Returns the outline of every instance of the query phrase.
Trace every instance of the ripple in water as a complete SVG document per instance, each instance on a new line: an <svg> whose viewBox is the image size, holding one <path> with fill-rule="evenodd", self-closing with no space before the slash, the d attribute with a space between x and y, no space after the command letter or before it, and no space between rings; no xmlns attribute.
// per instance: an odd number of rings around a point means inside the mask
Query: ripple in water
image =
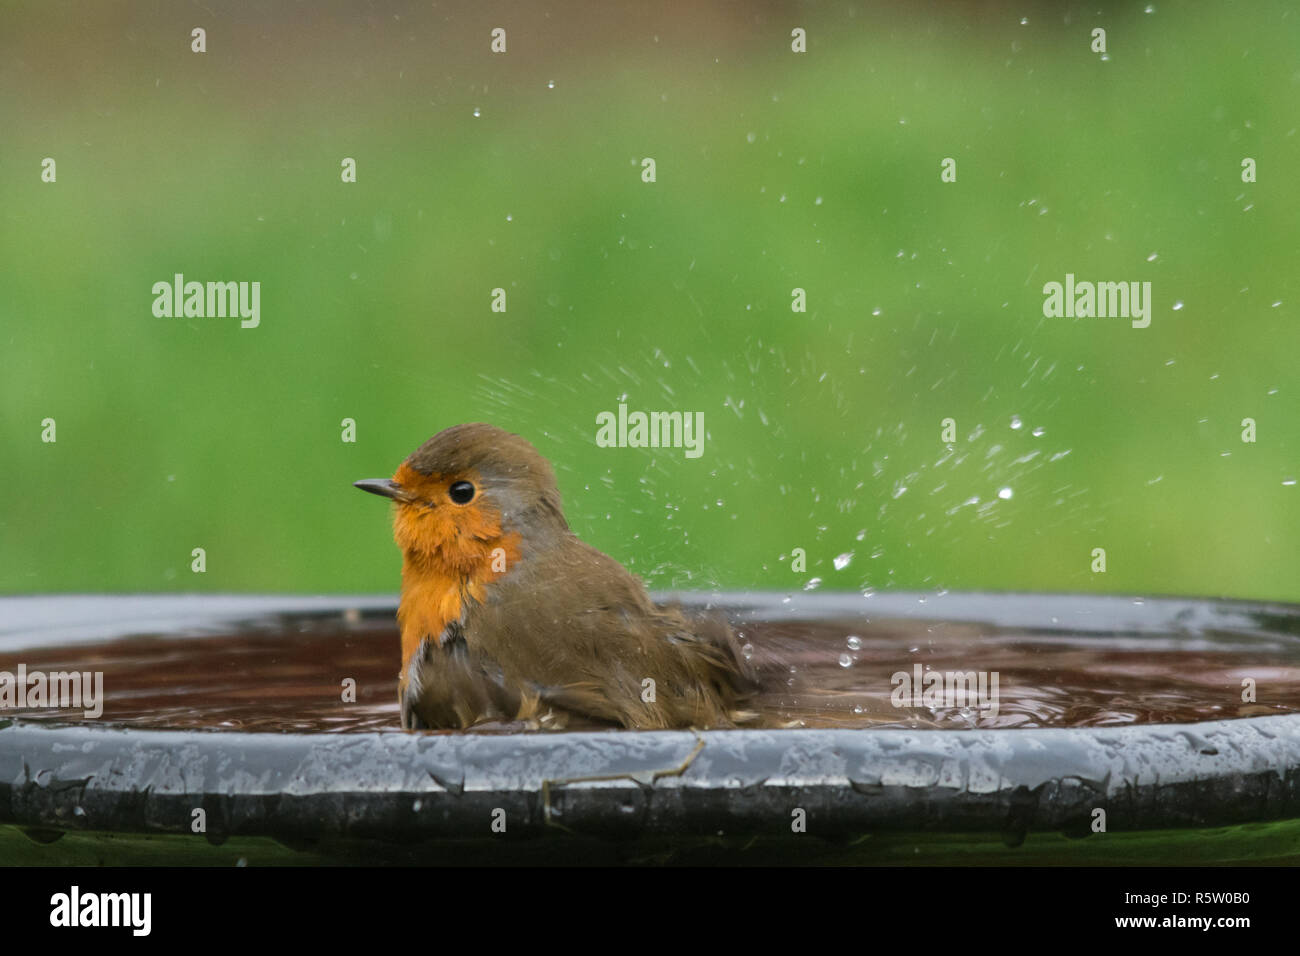
<svg viewBox="0 0 1300 956"><path fill-rule="evenodd" d="M837 620L743 620L743 652L763 687L754 706L772 727L988 728L1071 727L1184 722L1300 712L1300 637L1260 630L1247 633L1120 634L1010 631L964 621L878 618ZM94 724L159 728L336 733L399 730L397 705L398 633L389 614L353 613L276 616L232 632L200 636L135 636L90 645L50 646L0 654L0 671L15 672L20 661L31 671L83 670L104 671L104 713ZM998 675L996 712L980 700L900 698L900 674L914 684L971 672ZM2 716L42 721L81 722L81 711L6 710ZM356 680L356 703L341 700L344 679ZM1243 682L1253 682L1258 700L1243 702Z"/></svg>

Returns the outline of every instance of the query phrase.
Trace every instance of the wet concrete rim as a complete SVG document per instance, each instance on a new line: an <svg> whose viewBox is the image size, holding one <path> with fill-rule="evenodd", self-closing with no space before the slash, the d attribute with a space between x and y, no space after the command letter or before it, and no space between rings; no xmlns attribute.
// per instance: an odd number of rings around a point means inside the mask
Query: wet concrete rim
<svg viewBox="0 0 1300 956"><path fill-rule="evenodd" d="M1163 633L1190 634L1225 629L1251 635L1277 634L1276 630L1262 631L1258 623L1263 618L1292 638L1300 636L1300 605L1277 602L1166 597L1000 592L878 592L870 594L819 590L808 592L654 592L655 599L697 608L719 606L766 619L827 619L846 615L903 620L953 620L1012 628L1032 628L1047 635L1057 631L1092 633ZM365 614L395 614L396 602L393 595L51 594L45 595L0 596L0 650L12 651L54 640L64 644L93 642L133 634L201 635L217 628L279 614L330 614L352 608Z"/></svg>
<svg viewBox="0 0 1300 956"><path fill-rule="evenodd" d="M494 735L374 733L310 735L159 731L10 722L0 728L0 822L36 827L141 832L188 832L194 808L205 808L211 830L233 835L325 834L399 840L418 834L443 837L482 835L493 812L504 810L515 835L558 829L608 835L644 832L788 832L792 809L802 808L824 833L887 830L1086 830L1098 808L1106 810L1109 828L1127 830L1220 826L1300 817L1300 714L1177 725L977 731L817 730L656 731Z"/></svg>

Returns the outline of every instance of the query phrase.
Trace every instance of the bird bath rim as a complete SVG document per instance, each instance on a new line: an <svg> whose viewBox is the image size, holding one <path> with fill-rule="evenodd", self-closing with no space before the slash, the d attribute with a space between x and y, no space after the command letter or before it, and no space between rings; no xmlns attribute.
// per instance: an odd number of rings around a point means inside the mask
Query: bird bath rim
<svg viewBox="0 0 1300 956"><path fill-rule="evenodd" d="M1298 713L1185 723L990 729L817 729L524 733L253 733L229 730L166 730L0 718L0 822L38 832L188 834L194 809L206 810L210 843L236 836L266 836L281 842L322 837L396 844L464 840L469 833L490 841L487 820L503 811L512 837L588 835L617 842L657 834L709 836L720 832L789 838L792 809L805 812L812 832L849 839L872 833L998 833L1009 848L1034 832L1090 837L1100 809L1109 833L1257 825L1300 818L1300 718ZM1202 602L1179 598L887 592L870 597L818 592L792 595L656 595L795 617L869 613L874 617L957 619L1044 632L1046 607L1063 630L1184 633L1192 641L1214 629L1270 633L1291 641L1300 631L1300 607L1272 602ZM275 613L387 612L395 606L391 597L168 596L148 597L0 598L0 650L14 650L30 638L93 641L124 632L191 632ZM1279 627L1261 631L1261 615Z"/></svg>

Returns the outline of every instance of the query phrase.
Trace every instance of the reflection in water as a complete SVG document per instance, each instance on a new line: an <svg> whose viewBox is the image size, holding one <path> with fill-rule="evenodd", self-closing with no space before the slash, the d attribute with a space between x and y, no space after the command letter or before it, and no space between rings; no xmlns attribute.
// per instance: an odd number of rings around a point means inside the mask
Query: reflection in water
<svg viewBox="0 0 1300 956"><path fill-rule="evenodd" d="M1154 722L1188 722L1300 711L1300 640L1286 634L1117 635L1044 633L954 621L847 620L747 621L737 628L765 689L756 704L767 726L945 728L1069 727ZM0 671L15 672L20 661L30 671L103 671L105 696L103 717L95 723L154 728L196 728L291 732L399 731L397 697L398 633L389 613L350 613L271 616L216 635L124 637L92 645L42 647L0 654ZM895 674L915 675L918 664L923 675L932 671L998 673L997 714L975 701L894 707ZM0 713L35 720L82 721L81 711L27 709ZM1254 680L1258 702L1242 702L1243 679ZM355 680L355 703L344 702L344 681Z"/></svg>

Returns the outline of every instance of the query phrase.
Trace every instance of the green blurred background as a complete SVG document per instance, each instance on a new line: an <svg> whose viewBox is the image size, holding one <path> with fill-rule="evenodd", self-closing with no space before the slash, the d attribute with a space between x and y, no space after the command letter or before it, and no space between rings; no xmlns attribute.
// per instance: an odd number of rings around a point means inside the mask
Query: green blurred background
<svg viewBox="0 0 1300 956"><path fill-rule="evenodd" d="M399 563L384 504L349 487L353 479L386 475L426 437L458 421L485 420L525 435L555 463L573 529L660 588L1002 589L1171 593L1298 599L1300 255L1300 16L1289 2L1203 5L918 4L203 4L19 2L0 8L0 591L396 591ZM261 327L246 331L233 319L155 319L151 286L179 271L189 279L261 281ZM704 411L705 453L595 447L595 416L625 400L633 410ZM1143 331L1120 319L1044 319L1042 284L1078 279L1153 282L1153 323ZM942 418L955 418L960 439L949 449L939 435ZM1093 27L1107 29L1107 58L1089 50ZM507 28L507 54L488 52L494 26ZM358 183L340 182L341 158L357 159ZM808 53L789 51L794 26L808 30ZM207 54L189 51L194 26L207 29ZM808 313L791 313L792 288L807 289ZM1241 182L1242 158L1258 160L1259 182ZM957 159L958 182L940 182L942 158ZM190 572L192 548L207 549L207 573ZM489 311L494 287L508 290L508 312ZM1089 570L1094 547L1107 549L1108 573ZM641 182L641 158L657 160L657 183ZM1258 443L1242 443L1242 418L1258 421ZM45 156L57 159L57 183L39 180ZM357 442L340 441L342 419L357 420ZM790 570L794 547L807 549L807 572ZM40 441L45 417L57 420L57 443Z"/></svg>

